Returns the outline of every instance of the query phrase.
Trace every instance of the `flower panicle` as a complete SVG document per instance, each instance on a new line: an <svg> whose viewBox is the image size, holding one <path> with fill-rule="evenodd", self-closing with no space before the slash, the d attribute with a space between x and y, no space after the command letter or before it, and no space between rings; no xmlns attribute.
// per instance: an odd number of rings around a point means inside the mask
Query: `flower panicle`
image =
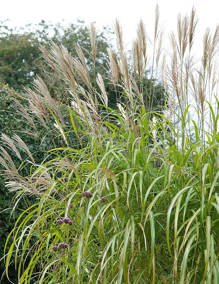
<svg viewBox="0 0 219 284"><path fill-rule="evenodd" d="M65 224L73 225L71 224L73 224L72 220L68 217L64 217L59 219L55 222L60 225L64 223Z"/></svg>

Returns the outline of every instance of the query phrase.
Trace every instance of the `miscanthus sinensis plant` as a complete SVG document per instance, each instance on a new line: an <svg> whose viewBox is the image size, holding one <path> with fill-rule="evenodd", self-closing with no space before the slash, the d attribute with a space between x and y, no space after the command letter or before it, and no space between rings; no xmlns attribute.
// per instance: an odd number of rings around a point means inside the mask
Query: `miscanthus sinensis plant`
<svg viewBox="0 0 219 284"><path fill-rule="evenodd" d="M177 33L171 35L172 50L170 59L162 51L162 36L159 26L159 12L157 8L156 12L152 51L142 22L138 26L137 38L133 45L132 55L129 59L124 50L121 28L117 21L115 27L119 52L108 50L110 83L123 92L115 110L108 106L108 95L105 80L100 74L96 74L96 84L92 82L83 49L77 47L78 58L73 58L64 47L52 44L50 50L42 50L47 61L65 83L71 97L71 104L68 109L69 113L68 131L58 103L54 100L48 90L45 82L38 78L33 88L28 90L25 97L29 107L23 111L27 120L35 115L45 125L48 117L51 113L63 139L63 146L49 151L47 159L40 164L36 164L26 144L17 136L11 137L3 135L4 146L1 150L1 160L9 189L17 192L15 207L25 195L30 195L34 201L26 210L22 211L5 245L5 272L9 279L8 272L12 258L16 266L18 283L202 283L219 283L219 223L219 183L219 152L217 83L216 54L219 35L219 27L214 32L206 31L203 42L203 54L200 61L193 60L193 44L197 22L194 9L189 17L178 17ZM154 89L150 89L146 102L142 81L146 73L153 79L158 75L168 94L166 109L161 112L153 112ZM91 32L91 47L94 63L96 51L95 30L92 25ZM23 163L17 168L10 154L14 154ZM20 173L26 166L31 173L25 175ZM71 133L74 137L74 147L69 139Z"/></svg>

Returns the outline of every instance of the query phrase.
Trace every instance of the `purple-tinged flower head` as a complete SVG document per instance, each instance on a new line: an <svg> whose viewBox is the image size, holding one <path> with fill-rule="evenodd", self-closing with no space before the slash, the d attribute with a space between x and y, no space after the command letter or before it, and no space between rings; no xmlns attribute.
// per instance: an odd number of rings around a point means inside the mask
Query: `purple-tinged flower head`
<svg viewBox="0 0 219 284"><path fill-rule="evenodd" d="M58 243L58 248L60 249L64 249L68 248L68 244L64 242L60 242L62 243Z"/></svg>
<svg viewBox="0 0 219 284"><path fill-rule="evenodd" d="M57 243L56 245L54 245L52 249L54 250L52 251L57 251L58 249Z"/></svg>
<svg viewBox="0 0 219 284"><path fill-rule="evenodd" d="M69 217L64 217L63 220L64 223L67 224L72 225L73 222L72 221Z"/></svg>
<svg viewBox="0 0 219 284"><path fill-rule="evenodd" d="M56 223L60 225L63 224L63 218L59 218L61 219L57 219Z"/></svg>
<svg viewBox="0 0 219 284"><path fill-rule="evenodd" d="M56 221L58 225L59 224L60 225L64 223L67 224L72 225L73 222L72 221L69 217L65 217L61 218Z"/></svg>
<svg viewBox="0 0 219 284"><path fill-rule="evenodd" d="M57 243L53 245L53 248L52 246L53 251L57 251L61 249L66 249L70 246L68 244L64 242L59 242L61 243Z"/></svg>
<svg viewBox="0 0 219 284"><path fill-rule="evenodd" d="M91 198L93 194L94 193L87 191L86 191L82 193L83 198L84 197Z"/></svg>

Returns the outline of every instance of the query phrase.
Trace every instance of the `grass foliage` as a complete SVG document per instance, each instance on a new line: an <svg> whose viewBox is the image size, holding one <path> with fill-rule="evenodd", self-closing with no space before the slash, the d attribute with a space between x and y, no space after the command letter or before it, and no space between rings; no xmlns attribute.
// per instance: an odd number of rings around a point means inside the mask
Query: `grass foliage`
<svg viewBox="0 0 219 284"><path fill-rule="evenodd" d="M66 123L57 105L48 92L45 83L39 79L35 82L35 87L27 92L29 96L29 110L45 123L47 113L52 114L63 139L63 147L50 149L46 160L39 164L34 163L34 159L20 140L14 141L4 136L5 145L19 158L19 147L25 152L26 158L18 169L14 167L13 162L6 150L2 152L2 160L8 180L7 184L10 189L18 192L17 201L25 195L31 195L35 202L21 213L5 245L5 260L7 277L11 259L15 260L19 283L202 283L219 283L219 243L218 238L219 204L218 187L219 167L218 102L215 96L217 89L217 75L214 60L216 52L219 32L218 27L212 35L208 30L204 36L203 55L201 61L197 65L193 64L192 50L196 21L195 12L184 18L179 17L177 34L171 36L172 48L171 58L165 60L161 46L161 33L159 29L159 12L157 8L155 20L155 30L150 61L147 40L142 21L139 25L137 38L133 46L132 59L130 63L124 51L121 28L117 21L115 26L118 45L118 53L110 50L108 54L111 77L111 83L123 90L123 95L115 110L108 107L108 98L103 78L97 73L97 86L92 85L83 51L78 47L78 58L72 58L64 47L53 44L50 51L46 53L47 60L65 82L71 96L71 105L69 109L69 120L70 130L65 131ZM154 98L152 89L147 103L144 99L141 80L149 69L152 80L158 74L156 70L161 70L162 82L169 94L165 111L155 113L152 108ZM91 34L91 47L95 63L95 31L92 25ZM24 176L20 174L21 168L28 166L31 174ZM68 138L74 135L74 143Z"/></svg>

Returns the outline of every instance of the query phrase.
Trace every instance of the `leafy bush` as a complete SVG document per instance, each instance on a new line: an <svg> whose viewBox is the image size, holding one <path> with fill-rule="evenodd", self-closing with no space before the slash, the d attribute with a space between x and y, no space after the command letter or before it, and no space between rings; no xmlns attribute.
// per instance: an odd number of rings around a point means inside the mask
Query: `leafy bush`
<svg viewBox="0 0 219 284"><path fill-rule="evenodd" d="M88 28L84 27L82 23L72 24L70 28L66 28L59 26L48 25L44 22L42 22L35 27L27 27L23 30L10 30L8 26L0 23L0 66L0 95L1 99L0 104L0 133L3 133L10 137L14 137L18 136L25 141L34 157L36 162L43 160L47 154L47 150L51 147L57 147L61 145L60 134L56 128L54 128L54 123L48 114L46 122L39 121L31 116L25 108L28 103L28 97L24 97L20 94L26 88L32 84L37 72L46 77L49 89L53 92L53 97L57 97L60 101L61 111L65 117L68 102L66 99L64 92L60 92L64 87L62 83L54 76L50 77L48 74L49 70L45 70L46 66L41 54L40 47L47 45L48 46L51 39L51 34L53 30L53 39L60 42L64 41L70 50L74 50L73 48L78 42L83 43L83 47L90 44L89 38L85 39L89 32ZM0 178L0 191L1 195L0 208L0 221L1 225L0 236L0 256L4 256L4 244L8 234L14 226L19 211L12 212L14 205L14 193L8 192L4 185L4 180L2 176ZM98 46L100 50L106 49L107 43L102 34L97 36ZM20 206L23 209L30 204L30 200L25 198ZM1 276L5 268L1 258L0 263L0 274ZM29 171L29 167L24 170L26 175ZM97 55L97 59L101 57L100 51ZM72 135L71 140L75 138ZM17 166L19 160L17 159Z"/></svg>
<svg viewBox="0 0 219 284"><path fill-rule="evenodd" d="M218 240L219 202L218 194L219 160L218 114L219 106L217 98L213 101L213 96L216 92L214 59L218 42L219 26L212 36L209 31L205 34L202 60L200 64L194 67L192 59L192 49L196 20L194 10L189 17L178 19L178 34L172 37L173 48L172 55L165 68L160 60L160 50L159 14L157 9L152 58L152 65L148 68L145 33L142 21L138 28L138 36L133 49L133 63L129 63L123 47L121 27L116 22L116 29L118 44L118 55L109 50L109 61L112 84L122 91L116 109L110 109L104 79L97 73L97 86L91 81L89 70L82 50L79 50L79 59L71 56L63 46L53 45L50 51L46 53L48 63L58 72L72 97L69 112L69 124L66 130L66 119L62 119L59 106L51 97L45 83L40 79L36 80L34 89L28 91L28 109L44 123L47 112L52 114L63 139L63 146L50 149L48 158L39 164L32 162L30 167L31 153L14 140L4 139L6 146L19 156L19 146L29 157L17 170L12 166L8 152L4 152L2 156L8 188L17 192L17 199L26 194L33 197L36 201L21 213L6 242L6 271L7 277L11 259L15 260L19 283L211 283L217 283L219 278ZM149 91L141 81L150 68L152 80L160 63L163 67L164 86L168 89L167 109L163 112L155 112L153 108L154 94L154 87ZM30 173L25 176L19 173L27 167ZM193 92L195 101L193 105L189 105ZM173 95L177 98L178 105L174 105ZM74 134L74 142L69 138Z"/></svg>
<svg viewBox="0 0 219 284"><path fill-rule="evenodd" d="M36 161L42 161L47 155L47 151L53 144L53 147L61 145L61 141L59 133L57 129L53 127L50 129L45 130L41 123L37 123L36 119L33 121L25 110L26 101L22 98L12 89L5 85L0 85L0 134L4 133L3 138L12 137L16 139L17 135L27 143L30 151L33 153ZM4 256L4 246L7 236L14 226L15 221L19 215L19 211L13 212L15 194L8 191L4 184L5 182L2 174L0 177L0 192L1 196L0 207L0 221L1 225L0 234L0 255ZM18 157L16 157L16 153L14 153L13 158L15 165L19 166L20 161ZM25 208L29 203L27 199L25 199L20 207ZM2 274L5 268L1 260L0 263L0 274ZM23 172L24 175L30 172L27 167ZM48 119L47 125L53 125ZM1 141L0 146L1 148L4 142ZM23 111L23 115L17 110ZM3 170L2 165L0 169Z"/></svg>
<svg viewBox="0 0 219 284"><path fill-rule="evenodd" d="M50 70L43 60L40 48L46 47L49 48L50 42L53 41L57 43L62 44L75 56L76 54L76 46L80 45L83 50L87 50L90 48L89 29L85 26L83 22L78 22L65 27L59 24L53 25L43 21L36 25L37 26L28 25L23 28L11 30L7 25L7 23L0 23L0 82L8 85L12 88L18 91L23 91L24 87L31 86L36 75L44 77L50 90L52 91L54 97L58 97L59 99L64 101L65 97L65 92L61 92L62 88L61 82L54 72L52 78L50 75ZM96 59L95 71L102 71L106 69L106 51L109 46L108 40L105 38L111 33L106 28L104 32L96 34L96 44L98 48L95 55ZM90 66L92 65L93 60L91 54L87 54L87 59Z"/></svg>

